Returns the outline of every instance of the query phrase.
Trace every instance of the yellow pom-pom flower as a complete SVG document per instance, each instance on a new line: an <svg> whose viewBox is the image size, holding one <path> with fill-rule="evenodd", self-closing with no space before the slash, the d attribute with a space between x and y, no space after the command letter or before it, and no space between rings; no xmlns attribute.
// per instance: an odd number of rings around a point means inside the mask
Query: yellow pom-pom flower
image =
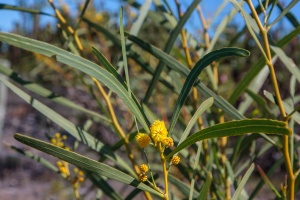
<svg viewBox="0 0 300 200"><path fill-rule="evenodd" d="M173 165L177 165L180 161L180 157L178 156L174 156L171 161L171 162Z"/></svg>
<svg viewBox="0 0 300 200"><path fill-rule="evenodd" d="M174 146L174 143L172 138L170 137L166 137L162 139L162 143L164 144L166 148Z"/></svg>
<svg viewBox="0 0 300 200"><path fill-rule="evenodd" d="M146 173L148 170L148 166L146 164L142 164L141 166L140 164L140 169L142 173Z"/></svg>
<svg viewBox="0 0 300 200"><path fill-rule="evenodd" d="M142 133L138 133L135 138L138 143L139 144L141 148L145 148L150 142L151 139L150 138L147 134Z"/></svg>
<svg viewBox="0 0 300 200"><path fill-rule="evenodd" d="M168 133L167 128L166 130L165 124L164 122L159 120L155 120L153 124L150 127L150 133L152 140L153 138L154 143L161 142L162 140L163 139L167 137Z"/></svg>
<svg viewBox="0 0 300 200"><path fill-rule="evenodd" d="M51 143L55 145L57 142L56 138L52 138L51 141Z"/></svg>
<svg viewBox="0 0 300 200"><path fill-rule="evenodd" d="M140 180L141 182L145 182L147 180L147 176L146 175L142 173L142 174L139 175Z"/></svg>

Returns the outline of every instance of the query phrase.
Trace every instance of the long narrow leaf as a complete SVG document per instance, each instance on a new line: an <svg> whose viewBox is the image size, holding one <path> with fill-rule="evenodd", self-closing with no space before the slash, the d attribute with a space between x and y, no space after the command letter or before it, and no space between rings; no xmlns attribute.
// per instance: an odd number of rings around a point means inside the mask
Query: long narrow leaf
<svg viewBox="0 0 300 200"><path fill-rule="evenodd" d="M229 102L233 104L240 96L246 89L251 82L256 76L258 74L265 64L265 61L263 57L259 59L259 61L251 66L249 71L247 72L245 77L240 81L234 91L231 95L229 99ZM276 46L281 48L291 41L293 38L297 36L300 32L300 26L299 26L291 32L279 41L277 42ZM274 53L271 54L274 55Z"/></svg>
<svg viewBox="0 0 300 200"><path fill-rule="evenodd" d="M213 51L206 55L197 62L187 77L179 96L177 100L170 124L169 130L169 134L171 134L174 127L176 123L181 109L184 103L187 98L190 91L202 70L214 61L220 58L226 57L229 56L239 56L244 57L250 55L250 52L246 50L237 48L224 48L222 49Z"/></svg>
<svg viewBox="0 0 300 200"><path fill-rule="evenodd" d="M176 26L172 31L164 49L164 52L168 53L166 54L170 53L171 50L178 36L184 25L190 16L201 0L194 0L190 5L187 10L182 17ZM142 101L146 103L149 99L153 90L155 85L157 82L164 67L164 63L160 61L157 67L153 77L150 83L144 99L144 100Z"/></svg>
<svg viewBox="0 0 300 200"><path fill-rule="evenodd" d="M227 0L234 4L244 18L246 25L249 31L256 43L259 48L260 48L261 52L266 59L267 59L266 53L265 52L261 44L260 43L259 39L257 38L256 34L259 33L258 25L257 24L254 20L242 7L236 0Z"/></svg>
<svg viewBox="0 0 300 200"><path fill-rule="evenodd" d="M284 65L293 76L295 76L295 77L300 84L300 71L298 67L295 64L292 59L287 56L286 54L281 48L274 46L271 45L271 49L278 55L278 57Z"/></svg>
<svg viewBox="0 0 300 200"><path fill-rule="evenodd" d="M0 65L0 73L1 73L9 77L17 83L22 85L29 90L39 95L50 99L60 104L82 112L90 116L91 117L99 119L107 123L111 123L111 120L95 112L82 107L78 105L66 98L62 96L60 96L49 90L35 83L28 81L23 80L18 74L10 69Z"/></svg>
<svg viewBox="0 0 300 200"><path fill-rule="evenodd" d="M241 181L232 198L232 200L238 200L241 194L242 190L244 190L245 185L248 180L250 177L250 176L254 170L255 166L254 167L254 162L249 168L244 176Z"/></svg>
<svg viewBox="0 0 300 200"><path fill-rule="evenodd" d="M113 75L115 76L118 81L122 84L125 90L128 90L127 84L126 83L119 73L117 71L106 58L103 54L94 47L92 45L92 51L99 61L103 66L108 71ZM142 115L143 115L145 120L148 125L149 127L150 125L150 123L145 114L141 106L138 102L138 101L133 93L131 91L131 96L134 102L140 111Z"/></svg>
<svg viewBox="0 0 300 200"><path fill-rule="evenodd" d="M184 183L179 179L172 175L167 176L169 177L169 179L170 183L174 184L187 198L189 195L190 187ZM195 197L199 196L199 193L198 192L194 190L193 193L193 197Z"/></svg>
<svg viewBox="0 0 300 200"><path fill-rule="evenodd" d="M23 155L39 163L45 167L55 172L58 172L59 171L57 167L47 160L37 155L35 155L31 152L30 151L26 151L22 149L15 146L10 146L10 148Z"/></svg>
<svg viewBox="0 0 300 200"><path fill-rule="evenodd" d="M132 168L128 166L128 165L122 158L117 155L107 147L101 142L85 131L78 127L68 120L60 115L56 112L45 105L39 101L30 96L20 89L18 88L8 81L1 77L0 76L0 81L1 81L9 88L24 100L37 110L57 124L69 133L78 140L81 141L86 144L91 148L101 153L121 166L132 174L134 174Z"/></svg>
<svg viewBox="0 0 300 200"><path fill-rule="evenodd" d="M199 194L198 200L208 199L208 194L212 181L212 176L211 172L208 172L207 177L206 175L206 180L202 187L200 191L200 196Z"/></svg>
<svg viewBox="0 0 300 200"><path fill-rule="evenodd" d="M276 101L274 96L269 92L265 90L264 89L264 93L265 97L273 103L276 104ZM293 107L288 104L284 101L283 100L283 105L285 110L288 114L292 113L294 111ZM293 113L292 117L299 125L300 123L300 114L299 112L295 112L296 113Z"/></svg>
<svg viewBox="0 0 300 200"><path fill-rule="evenodd" d="M227 137L232 136L236 136L254 132L255 133L275 134L286 135L291 135L291 129L287 127L286 123L280 121L264 119L246 119L244 120L240 120L227 122L220 124L214 125L195 133L190 136L177 147L169 154L165 158L169 158L178 152L186 147L191 145L198 141L210 138Z"/></svg>
<svg viewBox="0 0 300 200"><path fill-rule="evenodd" d="M163 61L167 65L174 70L180 73L183 77L187 77L190 72L190 70L172 57L154 46L148 43L146 43L140 39L136 37L129 35L128 38L129 39L146 51L150 53L157 58ZM198 83L196 87L201 93L201 94L207 98L212 97L214 98L214 104L234 119L242 119L246 118L235 109L231 104L208 88L202 83Z"/></svg>
<svg viewBox="0 0 300 200"><path fill-rule="evenodd" d="M48 16L55 17L54 15L47 13L39 11L39 10L27 8L15 6L10 5L6 4L0 4L0 9L14 10L17 11L25 12L33 14L39 14Z"/></svg>
<svg viewBox="0 0 300 200"><path fill-rule="evenodd" d="M82 169L95 173L105 176L109 178L132 186L152 193L162 197L163 195L146 185L140 182L134 178L122 172L107 165L78 154L74 152L70 151L64 149L43 141L39 140L23 135L19 134L15 134L15 139L22 143L32 147L63 160L76 166Z"/></svg>
<svg viewBox="0 0 300 200"><path fill-rule="evenodd" d="M270 28L274 25L283 17L289 12L289 10L295 6L295 4L299 3L299 0L295 0L291 1L289 5L283 10L281 10L280 14L269 26L268 24L268 28Z"/></svg>
<svg viewBox="0 0 300 200"><path fill-rule="evenodd" d="M73 67L90 75L94 77L103 83L113 91L121 98L125 105L127 105L130 110L135 116L147 133L149 133L149 128L147 122L136 103L131 99L127 92L120 83L112 74L90 61L71 53L61 49L49 44L39 41L13 34L5 33L0 33L0 40L6 42L11 45L50 57L55 57L57 61Z"/></svg>
<svg viewBox="0 0 300 200"><path fill-rule="evenodd" d="M189 122L179 141L178 144L179 145L186 139L192 128L201 114L205 111L210 107L213 105L213 98L211 97L203 102L199 107Z"/></svg>

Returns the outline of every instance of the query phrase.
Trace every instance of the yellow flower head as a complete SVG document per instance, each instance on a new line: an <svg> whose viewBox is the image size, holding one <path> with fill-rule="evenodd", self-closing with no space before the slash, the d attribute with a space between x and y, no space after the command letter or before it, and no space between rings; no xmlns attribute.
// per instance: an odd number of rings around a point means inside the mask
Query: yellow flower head
<svg viewBox="0 0 300 200"><path fill-rule="evenodd" d="M174 146L174 143L172 138L170 137L166 137L162 139L162 143L164 144L166 148Z"/></svg>
<svg viewBox="0 0 300 200"><path fill-rule="evenodd" d="M84 181L84 177L78 177L78 182L82 183Z"/></svg>
<svg viewBox="0 0 300 200"><path fill-rule="evenodd" d="M55 145L57 142L56 138L52 138L51 141L51 143Z"/></svg>
<svg viewBox="0 0 300 200"><path fill-rule="evenodd" d="M159 120L155 120L153 124L150 127L150 133L152 140L153 138L154 143L161 142L166 136L167 138L168 133L167 128L166 130L165 124L164 122Z"/></svg>
<svg viewBox="0 0 300 200"><path fill-rule="evenodd" d="M139 175L140 180L141 182L145 182L147 180L147 176L146 175L142 173L142 174Z"/></svg>
<svg viewBox="0 0 300 200"><path fill-rule="evenodd" d="M178 156L174 156L171 161L171 162L173 165L177 165L180 161L180 157Z"/></svg>
<svg viewBox="0 0 300 200"><path fill-rule="evenodd" d="M79 171L79 169L77 168L72 169L75 171L73 172L77 174Z"/></svg>
<svg viewBox="0 0 300 200"><path fill-rule="evenodd" d="M140 169L142 173L146 173L148 170L148 166L146 164L142 164L141 166L140 164Z"/></svg>
<svg viewBox="0 0 300 200"><path fill-rule="evenodd" d="M150 142L150 137L146 134L142 133L138 133L135 138L138 143L139 144L141 148L145 148Z"/></svg>

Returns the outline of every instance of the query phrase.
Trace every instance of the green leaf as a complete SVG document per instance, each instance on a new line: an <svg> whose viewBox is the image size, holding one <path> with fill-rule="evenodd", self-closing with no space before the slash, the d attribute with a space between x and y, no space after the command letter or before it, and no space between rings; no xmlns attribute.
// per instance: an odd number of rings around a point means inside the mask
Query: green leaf
<svg viewBox="0 0 300 200"><path fill-rule="evenodd" d="M264 93L265 97L273 103L276 104L276 100L274 96L269 92L265 90L264 89ZM293 112L294 112L294 108L288 104L284 101L282 102L283 104L283 106L285 110L287 113L288 114L292 113ZM295 112L295 113L293 113L292 117L299 125L300 123L300 114L299 112Z"/></svg>
<svg viewBox="0 0 300 200"><path fill-rule="evenodd" d="M295 28L296 28L300 25L297 19L292 13L288 12L289 13L286 13L285 17L287 18L294 27ZM281 5L283 4L277 4L277 6L281 12L284 10L283 6Z"/></svg>
<svg viewBox="0 0 300 200"><path fill-rule="evenodd" d="M241 195L242 190L244 190L245 185L248 180L250 177L250 176L254 170L255 167L254 164L253 162L245 174L240 183L233 196L231 200L239 200L239 198Z"/></svg>
<svg viewBox="0 0 300 200"><path fill-rule="evenodd" d="M92 52L97 58L101 65L108 71L117 78L117 79L123 86L127 91L127 86L125 81L124 80L121 76L113 66L101 52L93 46L92 47Z"/></svg>
<svg viewBox="0 0 300 200"><path fill-rule="evenodd" d="M116 163L121 166L132 174L134 174L132 168L128 166L128 165L121 157L117 155L107 147L100 141L95 138L90 134L80 128L80 127L76 126L71 122L65 118L60 115L56 112L39 101L30 96L20 89L15 86L11 83L0 76L0 81L2 82L25 101L31 105L32 107L36 109L55 123L57 124L69 133L78 140L81 141L86 144L91 148L104 155L108 158Z"/></svg>
<svg viewBox="0 0 300 200"><path fill-rule="evenodd" d="M193 193L195 189L195 182L197 170L197 168L199 165L200 156L202 149L202 145L203 147L202 141L198 142L197 143L197 152L195 157L194 164L192 170L193 168L193 174L190 185L189 200L192 200L193 196ZM201 195L202 194L198 195L201 196Z"/></svg>
<svg viewBox="0 0 300 200"><path fill-rule="evenodd" d="M35 155L31 152L30 151L26 151L22 149L15 146L10 146L10 148L23 155L39 163L49 169L55 172L58 172L59 171L58 168L47 160L37 155Z"/></svg>
<svg viewBox="0 0 300 200"><path fill-rule="evenodd" d="M87 8L90 2L90 0L85 0L85 2L83 8L82 7L78 22L76 26L75 30L77 30L82 20L84 15L87 10Z"/></svg>
<svg viewBox="0 0 300 200"><path fill-rule="evenodd" d="M15 6L10 5L6 4L0 4L0 10L2 9L13 10L17 11L26 12L33 14L38 14L45 15L53 17L55 17L54 15L42 12L38 10L34 9L27 8Z"/></svg>
<svg viewBox="0 0 300 200"><path fill-rule="evenodd" d="M247 119L241 120L226 122L221 124L214 125L195 133L190 136L177 147L169 154L166 157L166 159L169 158L181 150L195 143L195 142L210 138L214 138L234 136L242 135L248 133L257 133L274 134L287 135L291 135L291 129L286 126L288 125L284 122L274 120L264 119Z"/></svg>
<svg viewBox="0 0 300 200"><path fill-rule="evenodd" d="M240 96L246 89L251 82L263 68L263 67L265 64L265 60L263 57L259 59L259 61L251 66L249 71L247 72L245 77L240 81L234 91L231 95L229 99L229 102L233 104ZM277 42L276 46L281 48L291 41L293 38L297 36L300 32L300 26L299 26L291 32L279 41ZM274 55L274 53L271 54Z"/></svg>
<svg viewBox="0 0 300 200"><path fill-rule="evenodd" d="M140 29L142 26L144 22L152 3L152 1L144 1L143 5L140 7L139 12L138 18L136 19L132 26L130 30L130 33L133 35L137 35L139 33ZM121 23L120 26L121 28Z"/></svg>
<svg viewBox="0 0 300 200"><path fill-rule="evenodd" d="M281 10L280 14L269 26L268 24L268 28L270 28L274 25L283 17L288 13L290 9L292 9L295 5L295 4L299 3L299 0L294 0L290 2L290 3L285 9Z"/></svg>
<svg viewBox="0 0 300 200"><path fill-rule="evenodd" d="M118 81L122 84L125 90L129 90L128 89L126 82L124 80L116 70L106 58L103 54L94 47L92 45L92 51L99 61L107 71L108 71L113 75L115 76ZM141 106L138 102L138 101L133 93L131 91L131 96L134 102L139 109L147 123L149 127L150 125L150 123L145 114L142 107Z"/></svg>
<svg viewBox="0 0 300 200"><path fill-rule="evenodd" d="M82 112L93 118L100 120L103 122L107 123L111 123L111 120L107 118L104 116L80 106L71 101L70 100L58 95L51 91L35 83L28 81L23 80L20 75L10 69L0 65L0 73L1 73L7 76L19 84L20 84L29 90L43 97L49 98L50 99L60 104L68 107Z"/></svg>
<svg viewBox="0 0 300 200"><path fill-rule="evenodd" d="M261 176L264 181L269 187L276 195L278 198L281 198L281 195L280 194L270 180L263 170L259 165L257 165L257 169Z"/></svg>
<svg viewBox="0 0 300 200"><path fill-rule="evenodd" d="M208 194L212 181L212 176L211 172L208 172L207 177L206 175L206 180L202 187L200 191L200 196L199 194L198 200L201 200L208 199Z"/></svg>
<svg viewBox="0 0 300 200"><path fill-rule="evenodd" d="M82 169L95 173L105 176L109 178L132 186L137 188L157 195L163 198L163 195L146 185L140 182L134 178L124 173L105 164L98 162L87 157L83 156L71 151L68 151L64 149L48 143L23 135L19 134L15 134L14 136L16 140L27 145L44 152L74 165Z"/></svg>
<svg viewBox="0 0 300 200"><path fill-rule="evenodd" d="M107 29L99 25L92 22L88 19L84 17L83 20L86 23L91 27L102 33L116 45L117 47L121 48L121 42L118 37L117 37Z"/></svg>
<svg viewBox="0 0 300 200"><path fill-rule="evenodd" d="M109 182L98 174L96 173L91 173L87 171L86 170L86 175L93 183L93 185L97 187L103 191L106 195L112 199L117 200L121 200L123 199L121 195L116 192L108 183Z"/></svg>
<svg viewBox="0 0 300 200"><path fill-rule="evenodd" d="M289 58L281 48L274 46L271 45L271 49L276 53L281 61L291 74L296 77L297 80L300 84L300 71L298 67L295 64L291 58Z"/></svg>
<svg viewBox="0 0 300 200"><path fill-rule="evenodd" d="M121 42L122 52L123 62L125 74L127 85L128 96L131 98L130 80L129 77L128 66L127 61L126 48L124 32L123 23L123 7L121 7L120 10L120 28Z"/></svg>
<svg viewBox="0 0 300 200"><path fill-rule="evenodd" d="M250 54L250 52L246 50L237 48L221 48L223 49L213 51L206 55L197 62L187 77L179 96L176 103L173 113L171 121L170 120L169 134L171 134L174 127L176 123L180 113L180 111L184 103L187 98L190 91L197 79L202 70L217 59L229 56L239 56L243 57L251 55Z"/></svg>
<svg viewBox="0 0 300 200"><path fill-rule="evenodd" d="M184 14L180 19L176 26L172 31L164 49L164 52L168 53L166 54L170 53L173 46L178 36L184 25L190 16L201 0L194 0L189 6L185 13ZM156 69L152 79L150 83L144 99L144 100L142 101L146 103L149 99L151 95L155 85L157 82L164 67L164 63L160 61Z"/></svg>
<svg viewBox="0 0 300 200"><path fill-rule="evenodd" d="M135 36L129 35L128 38L129 39L146 51L150 53L157 58L163 61L167 65L174 70L180 73L183 77L187 77L190 72L190 70L172 57L154 46L150 44L143 41ZM235 109L231 104L208 88L202 83L198 83L196 87L201 93L201 94L207 98L212 97L214 98L214 104L234 119L242 119L246 118Z"/></svg>
<svg viewBox="0 0 300 200"><path fill-rule="evenodd" d="M179 145L186 139L192 128L195 124L201 114L205 112L208 108L212 106L213 102L214 101L212 97L211 97L207 99L202 103L194 114L193 116L186 127L186 128L182 135L181 136L180 141L179 139L178 145Z"/></svg>
<svg viewBox="0 0 300 200"><path fill-rule="evenodd" d="M281 158L277 159L277 161L273 164L272 165L268 170L269 171L265 174L268 176L272 176L277 169L278 171L281 165L282 167L282 165L284 161L283 155ZM256 186L251 192L250 197L249 195L249 200L256 199L254 198L258 195L257 194L260 190L264 184L265 182L262 180L260 180L260 181Z"/></svg>
<svg viewBox="0 0 300 200"><path fill-rule="evenodd" d="M272 116L272 114L267 104L266 103L265 99L260 96L260 95L253 92L249 89L246 90L246 91L249 96L257 103L258 107L262 109L262 110L265 115L267 114L268 116Z"/></svg>
<svg viewBox="0 0 300 200"><path fill-rule="evenodd" d="M234 5L239 11L243 17L245 21L247 27L249 31L256 43L259 48L260 48L261 52L265 58L266 60L267 58L266 54L264 50L264 49L260 43L260 42L256 35L257 34L259 33L259 29L257 24L255 20L248 14L236 0L229 0L230 2L234 4Z"/></svg>
<svg viewBox="0 0 300 200"><path fill-rule="evenodd" d="M189 195L190 187L183 182L181 182L183 181L179 179L172 175L170 175L168 176L170 183L171 183L177 187L187 198ZM193 193L193 197L197 197L199 194L198 192L194 190Z"/></svg>
<svg viewBox="0 0 300 200"><path fill-rule="evenodd" d="M83 21L84 21L91 27L102 33L110 40L119 48L121 49L121 41L113 34L109 31L103 27L90 21L89 20L84 18ZM154 74L154 70L150 67L149 63L145 62L140 55L131 49L129 49L128 52L128 57L129 57L136 61L144 70L152 75ZM162 83L167 87L173 90L173 86L168 82L160 77L159 80ZM95 55L94 48L95 50L97 49L92 47L92 50ZM99 59L98 55L96 55L99 61L101 62ZM118 78L120 82L121 79ZM111 73L113 72L111 71L110 71ZM122 81L124 81L123 78Z"/></svg>
<svg viewBox="0 0 300 200"><path fill-rule="evenodd" d="M149 128L147 122L136 103L132 100L128 93L121 84L112 74L90 61L71 53L46 43L13 34L6 33L0 32L0 40L9 44L26 50L44 55L48 57L55 57L57 61L73 67L94 77L113 91L121 98L125 105L127 105L130 110L135 116L147 133L149 133Z"/></svg>

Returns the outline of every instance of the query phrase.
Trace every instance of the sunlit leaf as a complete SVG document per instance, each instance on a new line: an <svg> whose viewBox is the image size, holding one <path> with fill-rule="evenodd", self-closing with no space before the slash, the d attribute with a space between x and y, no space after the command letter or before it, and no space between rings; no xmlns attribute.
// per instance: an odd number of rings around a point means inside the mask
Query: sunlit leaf
<svg viewBox="0 0 300 200"><path fill-rule="evenodd" d="M210 138L214 138L234 136L242 135L248 133L257 133L274 134L287 135L291 135L291 129L287 127L286 123L280 121L264 119L247 119L241 120L226 122L221 124L214 125L195 133L190 136L185 140L169 154L165 158L169 158L181 150L195 143L195 142Z"/></svg>

